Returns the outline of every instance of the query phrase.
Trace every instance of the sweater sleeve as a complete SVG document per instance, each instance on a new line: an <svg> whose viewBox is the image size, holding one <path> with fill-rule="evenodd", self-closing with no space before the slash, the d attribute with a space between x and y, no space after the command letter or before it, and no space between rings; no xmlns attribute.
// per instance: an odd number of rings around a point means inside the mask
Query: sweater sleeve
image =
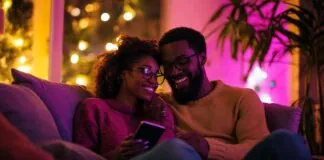
<svg viewBox="0 0 324 160"><path fill-rule="evenodd" d="M168 140L174 138L175 136L175 127L173 114L170 107L166 102L165 104L165 118L162 123L165 127L166 129L161 138L162 141Z"/></svg>
<svg viewBox="0 0 324 160"><path fill-rule="evenodd" d="M99 152L99 147L98 136L99 130L96 118L98 117L95 112L96 104L86 100L77 108L74 118L74 130L73 141L97 153Z"/></svg>
<svg viewBox="0 0 324 160"><path fill-rule="evenodd" d="M266 124L264 109L263 105L258 97L255 92L251 90L247 90L240 98L237 105L238 109L238 116L234 130L234 133L236 136L238 144L227 144L215 139L211 138L206 138L209 144L210 148L208 159L215 159L236 160L243 159L250 149L255 145L265 138L269 133Z"/></svg>

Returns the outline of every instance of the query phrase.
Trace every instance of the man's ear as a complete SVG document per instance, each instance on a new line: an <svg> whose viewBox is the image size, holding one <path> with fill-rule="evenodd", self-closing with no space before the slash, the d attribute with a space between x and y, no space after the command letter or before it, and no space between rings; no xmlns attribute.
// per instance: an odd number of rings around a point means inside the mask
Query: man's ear
<svg viewBox="0 0 324 160"><path fill-rule="evenodd" d="M199 55L199 62L201 66L204 66L207 60L206 54L203 52L202 51Z"/></svg>

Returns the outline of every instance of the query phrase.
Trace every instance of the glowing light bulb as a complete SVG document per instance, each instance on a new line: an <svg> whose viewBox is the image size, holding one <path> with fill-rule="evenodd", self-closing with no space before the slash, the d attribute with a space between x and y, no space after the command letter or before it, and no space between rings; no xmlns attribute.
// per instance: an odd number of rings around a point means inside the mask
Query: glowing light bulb
<svg viewBox="0 0 324 160"><path fill-rule="evenodd" d="M75 17L79 16L81 12L82 11L78 8L75 8L71 10L70 14Z"/></svg>
<svg viewBox="0 0 324 160"><path fill-rule="evenodd" d="M22 65L17 68L18 70L26 73L30 73L31 71L31 67L28 65Z"/></svg>
<svg viewBox="0 0 324 160"><path fill-rule="evenodd" d="M102 13L101 16L101 21L105 22L109 21L110 17L109 13Z"/></svg>
<svg viewBox="0 0 324 160"><path fill-rule="evenodd" d="M5 2L3 4L3 8L4 10L8 10L12 5L12 1L10 0L5 0Z"/></svg>
<svg viewBox="0 0 324 160"><path fill-rule="evenodd" d="M85 11L89 13L95 11L96 7L95 9L95 5L91 4L87 4L85 8Z"/></svg>
<svg viewBox="0 0 324 160"><path fill-rule="evenodd" d="M80 40L78 46L79 50L83 51L87 49L89 44L87 44L89 43L83 40Z"/></svg>
<svg viewBox="0 0 324 160"><path fill-rule="evenodd" d="M123 18L127 21L128 21L132 20L135 16L136 15L132 12L128 12L130 11L126 12L123 14Z"/></svg>
<svg viewBox="0 0 324 160"><path fill-rule="evenodd" d="M75 83L79 85L84 85L85 87L88 83L87 77L83 75L78 75L76 78L76 79Z"/></svg>
<svg viewBox="0 0 324 160"><path fill-rule="evenodd" d="M84 29L88 27L89 25L89 18L84 18L80 20L79 23L79 27L82 29Z"/></svg>
<svg viewBox="0 0 324 160"><path fill-rule="evenodd" d="M27 59L26 56L21 56L19 59L19 63L23 64L26 63Z"/></svg>
<svg viewBox="0 0 324 160"><path fill-rule="evenodd" d="M77 64L79 61L79 55L76 53L72 54L72 56L70 58L71 63L73 64Z"/></svg>
<svg viewBox="0 0 324 160"><path fill-rule="evenodd" d="M15 38L13 41L13 45L16 47L22 47L24 44L24 39L22 38Z"/></svg>
<svg viewBox="0 0 324 160"><path fill-rule="evenodd" d="M111 51L118 50L118 46L115 44L108 42L105 46L106 51Z"/></svg>

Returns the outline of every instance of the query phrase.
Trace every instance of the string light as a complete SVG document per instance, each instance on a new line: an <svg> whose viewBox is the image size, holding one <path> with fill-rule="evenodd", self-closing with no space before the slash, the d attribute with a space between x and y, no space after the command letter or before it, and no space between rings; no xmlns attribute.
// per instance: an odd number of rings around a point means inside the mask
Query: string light
<svg viewBox="0 0 324 160"><path fill-rule="evenodd" d="M9 9L12 5L12 1L10 0L5 0L3 4L3 8L5 11Z"/></svg>
<svg viewBox="0 0 324 160"><path fill-rule="evenodd" d="M13 45L16 47L22 47L24 44L24 39L22 38L15 38L13 41Z"/></svg>
<svg viewBox="0 0 324 160"><path fill-rule="evenodd" d="M79 55L76 53L72 54L72 56L70 58L71 63L73 64L77 64L79 61Z"/></svg>
<svg viewBox="0 0 324 160"><path fill-rule="evenodd" d="M109 13L102 13L101 16L101 21L105 22L109 21L110 17Z"/></svg>
<svg viewBox="0 0 324 160"><path fill-rule="evenodd" d="M26 56L21 56L19 59L19 63L22 64L26 63L27 59Z"/></svg>
<svg viewBox="0 0 324 160"><path fill-rule="evenodd" d="M88 80L86 76L82 75L78 75L76 78L76 79L75 83L79 85L82 85L87 86L88 82Z"/></svg>
<svg viewBox="0 0 324 160"><path fill-rule="evenodd" d="M79 16L81 12L82 11L78 8L75 8L71 10L70 14L75 17Z"/></svg>
<svg viewBox="0 0 324 160"><path fill-rule="evenodd" d="M127 21L128 21L132 20L135 16L135 13L133 12L128 11L123 14L123 18Z"/></svg>
<svg viewBox="0 0 324 160"><path fill-rule="evenodd" d="M108 42L105 46L106 51L111 51L118 50L118 46L115 44Z"/></svg>
<svg viewBox="0 0 324 160"><path fill-rule="evenodd" d="M89 20L90 22L89 18L82 18L79 22L79 27L82 29L86 29L89 25Z"/></svg>
<svg viewBox="0 0 324 160"><path fill-rule="evenodd" d="M94 12L96 9L95 5L91 4L87 4L85 8L85 11L89 13L92 12Z"/></svg>
<svg viewBox="0 0 324 160"><path fill-rule="evenodd" d="M18 70L26 73L30 73L31 71L31 67L28 65L22 65L17 68Z"/></svg>
<svg viewBox="0 0 324 160"><path fill-rule="evenodd" d="M88 42L84 41L85 40L80 40L78 44L78 46L79 50L83 51L87 49L88 47Z"/></svg>

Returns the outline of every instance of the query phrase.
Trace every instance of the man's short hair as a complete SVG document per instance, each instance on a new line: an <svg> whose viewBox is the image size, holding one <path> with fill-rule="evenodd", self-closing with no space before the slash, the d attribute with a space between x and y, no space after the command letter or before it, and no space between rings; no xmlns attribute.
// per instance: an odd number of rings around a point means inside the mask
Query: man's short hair
<svg viewBox="0 0 324 160"><path fill-rule="evenodd" d="M197 53L201 53L202 51L205 55L206 53L206 44L204 36L199 32L193 29L185 27L178 27L173 29L172 29L165 33L162 37L159 42L159 47L161 47L165 45L176 41L185 40L188 42L190 48L191 48Z"/></svg>

